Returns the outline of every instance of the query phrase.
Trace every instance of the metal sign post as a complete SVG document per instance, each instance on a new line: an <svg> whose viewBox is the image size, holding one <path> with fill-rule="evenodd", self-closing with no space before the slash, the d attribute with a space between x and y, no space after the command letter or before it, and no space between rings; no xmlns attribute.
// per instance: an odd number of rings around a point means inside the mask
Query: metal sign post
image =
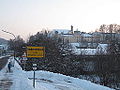
<svg viewBox="0 0 120 90"><path fill-rule="evenodd" d="M27 46L27 58L31 58L32 59L37 58L41 58L45 57L45 47L31 46ZM33 79L33 86L35 89L35 71L37 68L37 64L33 64L33 72L34 70Z"/></svg>
<svg viewBox="0 0 120 90"><path fill-rule="evenodd" d="M34 70L33 79L33 86L35 89L35 71L37 68L37 64L33 64L33 72Z"/></svg>

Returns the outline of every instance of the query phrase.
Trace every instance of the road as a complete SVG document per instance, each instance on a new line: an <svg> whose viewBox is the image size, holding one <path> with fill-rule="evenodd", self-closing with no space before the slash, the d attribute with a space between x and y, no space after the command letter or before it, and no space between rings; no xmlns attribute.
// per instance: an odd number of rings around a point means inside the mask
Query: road
<svg viewBox="0 0 120 90"><path fill-rule="evenodd" d="M2 78L0 78L0 90L10 90L11 85L12 87L13 82L11 78L10 78L12 75L12 73L2 72L4 73L2 73L4 77ZM8 59L10 57L5 57L1 59L0 60L0 70L5 67L6 63L7 65Z"/></svg>
<svg viewBox="0 0 120 90"><path fill-rule="evenodd" d="M0 59L0 71L3 67L4 68L5 65L7 64L8 60L9 57L5 57L5 58Z"/></svg>
<svg viewBox="0 0 120 90"><path fill-rule="evenodd" d="M10 78L10 77L9 73L4 73L4 78L0 80L0 90L10 90L11 85L12 87L13 82Z"/></svg>

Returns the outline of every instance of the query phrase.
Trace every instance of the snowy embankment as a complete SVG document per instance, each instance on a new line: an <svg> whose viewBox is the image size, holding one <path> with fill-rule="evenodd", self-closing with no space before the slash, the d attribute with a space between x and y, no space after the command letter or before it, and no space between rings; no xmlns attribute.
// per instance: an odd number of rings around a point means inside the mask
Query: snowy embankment
<svg viewBox="0 0 120 90"><path fill-rule="evenodd" d="M9 57L11 55L7 55L5 56L0 56L0 60L1 59L5 57Z"/></svg>
<svg viewBox="0 0 120 90"><path fill-rule="evenodd" d="M60 74L50 72L46 71L36 71L36 84L34 89L33 86L33 81L32 83L33 79L33 71L27 71L27 72L22 70L20 66L15 62L15 66L12 68L13 72L11 73L6 73L7 69L7 67L5 67L0 73L0 77L1 75L0 79L2 79L3 78L5 73L7 74L7 78L11 79L13 83L10 90L111 90L110 88L95 84L90 82L90 81L83 80L76 78L72 78L74 77L67 76Z"/></svg>

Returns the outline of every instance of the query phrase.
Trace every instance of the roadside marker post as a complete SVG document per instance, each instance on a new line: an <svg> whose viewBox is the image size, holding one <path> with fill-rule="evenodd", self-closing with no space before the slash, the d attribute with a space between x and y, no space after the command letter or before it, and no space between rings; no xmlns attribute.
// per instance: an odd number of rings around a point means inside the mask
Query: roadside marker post
<svg viewBox="0 0 120 90"><path fill-rule="evenodd" d="M37 68L37 64L33 64L33 72L34 70L33 79L33 86L35 89L35 71Z"/></svg>

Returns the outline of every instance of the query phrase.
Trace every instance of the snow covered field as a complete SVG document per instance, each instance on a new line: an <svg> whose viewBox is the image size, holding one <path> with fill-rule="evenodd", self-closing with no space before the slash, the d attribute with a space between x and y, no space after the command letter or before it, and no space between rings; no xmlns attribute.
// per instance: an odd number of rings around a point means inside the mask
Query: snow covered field
<svg viewBox="0 0 120 90"><path fill-rule="evenodd" d="M95 84L90 82L90 81L83 80L76 78L72 78L74 77L67 76L60 74L50 72L46 71L36 71L36 84L34 89L33 86L33 71L27 71L27 72L22 70L20 66L19 66L17 62L15 62L15 66L12 68L12 72L11 73L7 73L7 66L3 69L0 71L0 81L1 83L2 79L8 79L10 83L11 82L10 86L10 90L113 90L111 89L110 88Z"/></svg>

